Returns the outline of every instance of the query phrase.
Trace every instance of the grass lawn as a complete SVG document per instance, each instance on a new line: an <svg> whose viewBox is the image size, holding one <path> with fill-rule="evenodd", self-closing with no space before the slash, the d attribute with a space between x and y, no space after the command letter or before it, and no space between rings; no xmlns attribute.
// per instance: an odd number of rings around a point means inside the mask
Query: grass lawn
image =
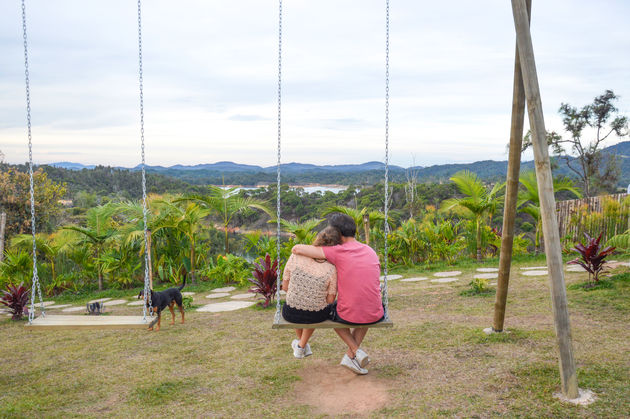
<svg viewBox="0 0 630 419"><path fill-rule="evenodd" d="M587 273L566 273L574 349L580 387L593 390L599 399L588 407L563 404L552 396L559 388L558 361L547 278L522 276L519 267L541 265L541 260L517 262L514 266L507 306L506 326L510 333L486 336L481 329L491 326L495 295L461 296L478 265L468 263L444 270L463 270L460 281L446 283L390 281L390 311L395 324L393 329L370 329L363 346L372 358L368 376L359 377L338 366L345 347L332 330L316 330L311 342L314 355L300 361L293 358L290 347L293 331L271 329L273 309L247 308L232 312L215 313L187 312L186 324L169 325L170 313L166 312L161 331L128 330L86 331L26 331L23 322L14 322L4 316L0 322L0 417L155 417L167 414L177 417L323 417L327 416L474 417L628 417L630 413L630 274L622 274L628 268L616 268L605 286L587 291L575 285L585 280ZM116 314L140 314L140 307L117 306ZM405 276L432 276L431 271L407 269L400 272ZM498 266L493 260L482 266Z"/></svg>

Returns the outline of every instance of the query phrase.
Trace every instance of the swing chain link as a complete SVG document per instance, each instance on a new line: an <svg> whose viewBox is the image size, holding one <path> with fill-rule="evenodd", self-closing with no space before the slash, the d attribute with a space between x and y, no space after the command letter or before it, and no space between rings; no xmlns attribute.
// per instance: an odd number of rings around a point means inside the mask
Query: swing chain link
<svg viewBox="0 0 630 419"><path fill-rule="evenodd" d="M149 241L148 232L148 212L146 186L145 155L144 120L143 91L143 70L142 47L142 34L141 11L141 0L138 0L138 47L139 69L139 89L140 111L141 156L142 161L141 163L143 217L144 239L145 243L144 262L144 293L143 316L143 320L147 322L147 306L151 317L153 314L149 276L149 268L150 258L148 245Z"/></svg>
<svg viewBox="0 0 630 419"><path fill-rule="evenodd" d="M276 218L277 230L276 246L277 256L277 265L276 272L277 276L276 287L276 311L274 321L277 324L280 320L280 314L281 308L280 299L281 277L280 266L281 268L280 257L280 248L281 226L280 222L281 214L281 109L282 65L282 0L279 0L279 13L278 36L278 87L277 92L278 96L277 113L277 198L276 202L277 208Z"/></svg>
<svg viewBox="0 0 630 419"><path fill-rule="evenodd" d="M34 180L33 171L32 137L31 122L30 85L28 58L27 27L26 22L26 17L25 0L21 1L24 54L25 76L27 115L27 129L28 141L29 163L30 203L31 224L33 248L32 252L33 268L30 309L28 313L28 317L29 325L34 320L35 314L35 294L38 294L41 305L41 314L45 317L45 311L37 267L36 225L35 208Z"/></svg>
<svg viewBox="0 0 630 419"><path fill-rule="evenodd" d="M388 183L389 161L389 52L390 46L389 42L390 26L390 9L389 0L386 0L386 59L385 66L386 70L385 85L385 177L384 181L385 193L384 216L385 220L384 230L385 234L384 243L384 277L382 293L383 304L385 309L384 318L389 321L388 296L387 276L388 272L388 244L389 226L388 222L389 196Z"/></svg>

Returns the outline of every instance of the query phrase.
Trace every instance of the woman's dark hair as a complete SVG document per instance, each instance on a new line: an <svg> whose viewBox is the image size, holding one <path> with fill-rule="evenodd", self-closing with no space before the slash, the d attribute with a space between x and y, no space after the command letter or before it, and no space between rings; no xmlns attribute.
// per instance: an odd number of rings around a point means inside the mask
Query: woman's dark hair
<svg viewBox="0 0 630 419"><path fill-rule="evenodd" d="M347 237L354 237L356 233L356 224L353 218L346 214L338 213L333 213L329 220L329 226L333 227L339 230L342 236Z"/></svg>
<svg viewBox="0 0 630 419"><path fill-rule="evenodd" d="M342 243L341 238L341 234L338 229L333 227L329 226L319 232L316 238L313 243L313 245L318 246L331 246L338 245Z"/></svg>

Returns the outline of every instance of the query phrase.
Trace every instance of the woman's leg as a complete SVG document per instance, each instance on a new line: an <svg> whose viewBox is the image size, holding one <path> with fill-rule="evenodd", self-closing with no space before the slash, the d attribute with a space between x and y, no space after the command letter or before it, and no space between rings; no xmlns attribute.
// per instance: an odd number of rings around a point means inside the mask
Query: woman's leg
<svg viewBox="0 0 630 419"><path fill-rule="evenodd" d="M304 329L295 329L296 334L299 341L301 339L302 335Z"/></svg>
<svg viewBox="0 0 630 419"><path fill-rule="evenodd" d="M299 341L299 345L301 348L305 348L310 338L314 332L314 329L301 329L302 332Z"/></svg>

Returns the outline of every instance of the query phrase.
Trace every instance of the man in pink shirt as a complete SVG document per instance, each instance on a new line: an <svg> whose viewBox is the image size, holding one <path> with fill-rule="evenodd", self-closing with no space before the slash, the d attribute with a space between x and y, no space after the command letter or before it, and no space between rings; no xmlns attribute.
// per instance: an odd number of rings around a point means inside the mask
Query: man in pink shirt
<svg viewBox="0 0 630 419"><path fill-rule="evenodd" d="M349 349L340 364L358 374L366 374L369 357L360 347L369 328L359 326L372 324L381 321L384 315L380 289L380 265L378 257L372 248L355 240L356 224L352 218L346 214L334 213L330 219L329 225L340 230L342 237L342 245L323 247L307 245L297 245L293 247L293 253L319 259L326 259L337 267L338 289L337 301L332 320L349 325L356 326L352 331L348 328L335 329L336 332L347 345Z"/></svg>

